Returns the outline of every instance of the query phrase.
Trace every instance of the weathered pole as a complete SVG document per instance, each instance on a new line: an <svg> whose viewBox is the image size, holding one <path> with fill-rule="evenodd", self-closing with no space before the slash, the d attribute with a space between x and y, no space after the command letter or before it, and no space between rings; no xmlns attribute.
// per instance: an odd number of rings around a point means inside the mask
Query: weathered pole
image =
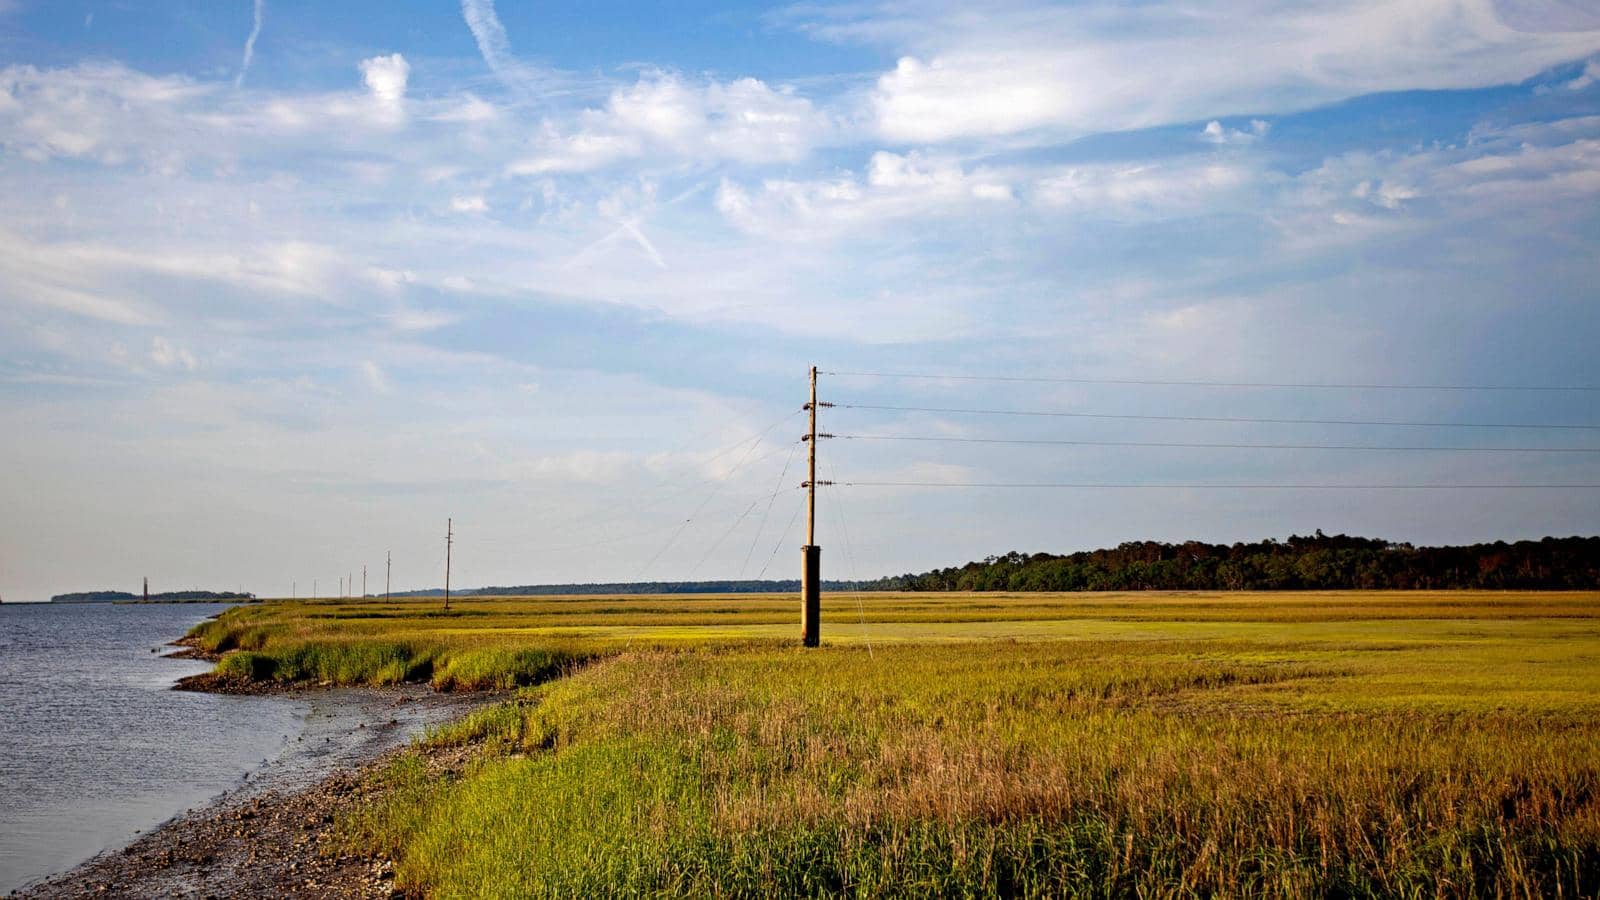
<svg viewBox="0 0 1600 900"><path fill-rule="evenodd" d="M453 518L447 518L447 547L445 581L444 592L444 609L449 610L450 588L450 577L451 547L453 543Z"/></svg>
<svg viewBox="0 0 1600 900"><path fill-rule="evenodd" d="M391 589L390 591L392 568L392 551L386 551L386 568L385 591L385 597L386 601L391 600Z"/></svg>
<svg viewBox="0 0 1600 900"><path fill-rule="evenodd" d="M817 367L811 366L810 373L809 428L806 437L808 444L806 544L802 547L803 563L801 584L802 592L802 642L805 647L815 647L820 645L820 547L815 545L816 463L818 437L817 426Z"/></svg>
<svg viewBox="0 0 1600 900"><path fill-rule="evenodd" d="M366 599L367 593L367 567L365 563L363 566L362 589L361 599Z"/></svg>

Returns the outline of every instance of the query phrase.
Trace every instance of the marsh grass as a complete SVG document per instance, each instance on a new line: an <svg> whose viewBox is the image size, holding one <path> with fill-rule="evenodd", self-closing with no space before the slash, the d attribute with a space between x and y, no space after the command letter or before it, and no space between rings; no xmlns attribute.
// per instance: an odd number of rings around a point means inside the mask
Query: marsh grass
<svg viewBox="0 0 1600 900"><path fill-rule="evenodd" d="M742 601L725 599L484 601L470 617L422 619L396 603L375 617L311 618L329 608L272 604L230 611L203 639L240 646L220 663L252 677L361 681L424 676L444 685L524 686L511 700L431 732L425 744L384 771L389 798L342 823L349 841L393 854L405 889L446 897L618 895L1576 897L1600 895L1600 599L1593 595L1325 595L877 597L839 612L822 651L800 651L768 630L777 599L752 599L750 621L723 621ZM451 775L428 768L440 752L467 755Z"/></svg>

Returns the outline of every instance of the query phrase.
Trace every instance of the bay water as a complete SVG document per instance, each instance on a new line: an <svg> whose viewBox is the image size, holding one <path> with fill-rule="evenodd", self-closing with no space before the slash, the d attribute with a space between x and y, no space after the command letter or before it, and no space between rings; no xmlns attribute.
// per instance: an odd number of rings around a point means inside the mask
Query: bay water
<svg viewBox="0 0 1600 900"><path fill-rule="evenodd" d="M75 865L229 789L279 754L301 731L310 705L303 699L273 696L224 696L171 690L177 679L209 670L209 662L163 658L170 642L201 621L227 608L222 604L26 604L0 603L0 893L8 892Z"/></svg>

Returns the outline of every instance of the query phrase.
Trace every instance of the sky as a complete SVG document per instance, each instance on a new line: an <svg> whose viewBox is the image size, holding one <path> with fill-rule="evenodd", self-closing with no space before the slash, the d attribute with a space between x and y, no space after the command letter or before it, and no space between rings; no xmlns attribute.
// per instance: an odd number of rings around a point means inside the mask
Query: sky
<svg viewBox="0 0 1600 900"><path fill-rule="evenodd" d="M1066 552L1143 539L1233 541L1327 530L1429 544L1600 533L1600 489L1375 488L1371 485L1600 485L1600 429L1448 426L1600 425L1600 10L1584 0L1403 0L1151 2L554 3L0 0L0 597L9 602L82 589L242 589L264 595L332 595L348 573L380 592L390 552L395 590L442 584L447 518L454 521L454 586L798 576L808 367L822 374L820 491L818 533L827 578L863 578L929 569L1012 550Z"/></svg>

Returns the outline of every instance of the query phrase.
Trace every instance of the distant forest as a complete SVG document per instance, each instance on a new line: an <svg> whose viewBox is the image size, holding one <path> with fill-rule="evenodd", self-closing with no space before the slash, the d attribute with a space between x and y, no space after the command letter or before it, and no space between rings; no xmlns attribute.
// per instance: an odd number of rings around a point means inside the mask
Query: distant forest
<svg viewBox="0 0 1600 900"><path fill-rule="evenodd" d="M1125 591L1158 590L1430 589L1600 589L1600 537L1545 538L1537 541L1501 542L1454 547L1419 547L1406 543L1342 535L1327 536L1319 529L1314 535L1236 544L1129 542L1114 548L1061 555L1010 553L957 567L884 578L862 586L866 590L925 591Z"/></svg>
<svg viewBox="0 0 1600 900"><path fill-rule="evenodd" d="M150 602L253 600L255 595L247 593L190 590L153 593L149 595ZM137 602L143 599L143 595L120 591L91 591L53 595L50 602L63 603L112 602Z"/></svg>

